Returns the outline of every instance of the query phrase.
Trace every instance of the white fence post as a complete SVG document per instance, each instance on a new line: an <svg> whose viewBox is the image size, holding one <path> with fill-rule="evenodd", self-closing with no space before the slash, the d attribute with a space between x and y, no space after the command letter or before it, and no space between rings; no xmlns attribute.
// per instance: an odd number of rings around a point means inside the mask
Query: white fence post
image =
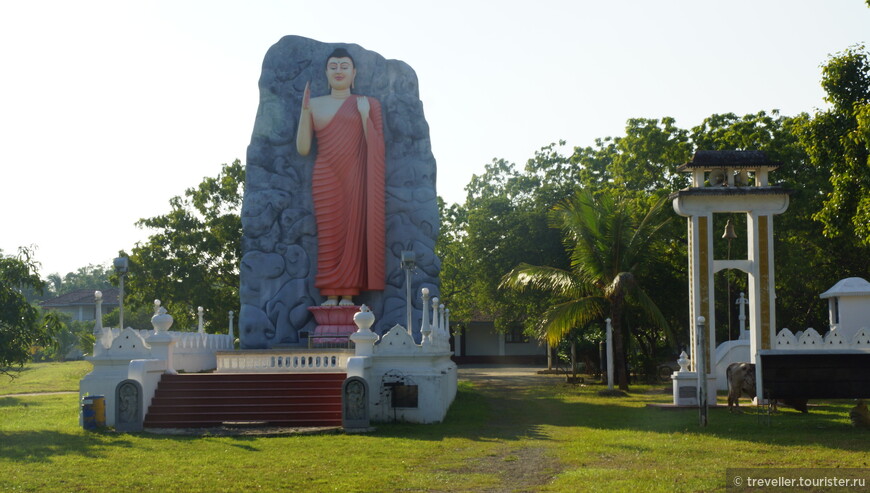
<svg viewBox="0 0 870 493"><path fill-rule="evenodd" d="M707 426L708 411L707 394L707 386L706 353L705 349L706 345L705 322L705 318L701 316L697 318L697 325L696 334L698 347L696 348L695 359L697 363L696 370L698 377L698 390L699 418L701 426Z"/></svg>
<svg viewBox="0 0 870 493"><path fill-rule="evenodd" d="M230 338L232 348L233 346L234 348L234 325L233 327L234 321L234 311L230 309L229 314L229 330L228 334Z"/></svg>

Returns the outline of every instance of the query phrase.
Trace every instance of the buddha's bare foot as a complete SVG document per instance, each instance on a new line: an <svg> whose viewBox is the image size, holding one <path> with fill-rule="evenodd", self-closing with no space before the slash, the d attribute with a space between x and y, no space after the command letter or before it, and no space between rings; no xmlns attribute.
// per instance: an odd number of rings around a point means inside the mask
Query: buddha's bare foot
<svg viewBox="0 0 870 493"><path fill-rule="evenodd" d="M352 297L348 296L343 296L340 301L339 306L353 306L354 304L352 300Z"/></svg>
<svg viewBox="0 0 870 493"><path fill-rule="evenodd" d="M337 306L338 304L338 297L336 296L328 296L327 300L322 303L321 306Z"/></svg>

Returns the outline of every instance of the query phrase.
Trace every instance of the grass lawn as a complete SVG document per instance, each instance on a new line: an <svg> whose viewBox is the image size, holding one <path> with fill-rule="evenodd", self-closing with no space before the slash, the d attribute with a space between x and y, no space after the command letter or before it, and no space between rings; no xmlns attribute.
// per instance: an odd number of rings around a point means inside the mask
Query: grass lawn
<svg viewBox="0 0 870 493"><path fill-rule="evenodd" d="M0 374L0 396L21 393L59 392L66 391L79 391L79 381L92 370L92 363L85 361L75 361L60 363L55 362L47 363L33 363L26 367L14 378Z"/></svg>
<svg viewBox="0 0 870 493"><path fill-rule="evenodd" d="M84 432L77 424L78 395L0 397L0 490L20 491L371 491L493 492L512 491L697 491L724 490L727 467L802 467L867 468L870 460L870 432L852 427L847 416L853 402L817 402L806 415L785 408L768 423L751 412L733 416L724 409L711 409L708 428L698 427L698 410L666 410L645 407L647 403L670 402L671 396L660 387L636 386L628 397L598 397L597 386L570 386L555 376L544 385L490 386L461 381L459 394L444 423L433 425L378 424L375 433L360 435L333 434L267 437L198 437Z"/></svg>

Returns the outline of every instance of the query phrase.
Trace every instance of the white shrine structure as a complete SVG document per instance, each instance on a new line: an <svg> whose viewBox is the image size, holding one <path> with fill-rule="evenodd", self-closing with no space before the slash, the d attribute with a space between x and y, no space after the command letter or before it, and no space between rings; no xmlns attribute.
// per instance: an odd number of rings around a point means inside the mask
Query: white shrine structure
<svg viewBox="0 0 870 493"><path fill-rule="evenodd" d="M769 183L768 175L779 166L760 151L698 151L690 162L681 166L678 170L692 173L692 186L672 195L674 210L688 221L689 292L691 356L684 352L680 358L680 370L673 374L673 404L696 407L702 394L710 405L716 404L716 390L727 390L726 369L732 362L750 362L756 365L756 389L763 389L764 367L760 362L764 357L777 371L777 378L768 383L779 392L789 392L791 396L827 398L862 397L867 370L855 371L863 366L870 351L870 284L864 278L852 277L841 280L819 297L829 300L829 330L821 334L812 328L796 332L783 328L777 333L776 325L773 238L773 216L785 212L789 204L789 191ZM736 269L748 275L748 297L742 292L736 302L739 307L739 338L716 345L715 274L726 269ZM714 256L714 214L746 214L746 259L719 259ZM822 381L806 382L807 390L801 391L802 382L788 380L794 367L818 376ZM839 368L839 374L852 376L842 381L825 381L829 368ZM730 221L722 238L736 238ZM709 392L698 392L702 385L698 375L704 375Z"/></svg>
<svg viewBox="0 0 870 493"><path fill-rule="evenodd" d="M197 331L170 331L173 320L155 299L154 329L146 331L102 327L100 318L96 320L94 352L88 359L95 368L80 381L80 397L102 396L105 403L105 425L121 431L140 431L144 428L182 428L219 426L226 423L253 423L281 426L342 426L347 430L366 430L372 422L402 421L416 423L442 422L457 393L457 367L451 358L448 310L424 288L422 292L424 307L419 345L408 330L398 324L381 336L369 330L375 318L365 305L354 308L353 322L357 328L341 345L328 347L286 347L264 350L236 350L231 311L228 334L206 334L201 307ZM272 395L256 395L260 387L272 387ZM99 306L102 297L97 291L96 300Z"/></svg>
<svg viewBox="0 0 870 493"><path fill-rule="evenodd" d="M688 231L690 339L692 357L681 366L686 369L674 374L674 403L680 405L697 405L698 372L704 372L711 391L706 394L708 403L716 404L716 388L727 388L723 370L731 361L749 361L756 364L759 350L771 349L776 337L776 328L773 237L773 217L786 211L789 205L789 191L769 183L769 172L777 169L778 163L773 162L761 151L698 151L690 162L677 169L692 174L692 186L673 194L673 207L678 214L687 218ZM744 299L748 304L749 340L729 341L717 354L714 274L725 269L737 269L748 275L748 296ZM717 259L714 255L714 214L746 214L747 257L742 259ZM704 351L705 368L697 368L698 351ZM761 372L757 371L757 388L761 388ZM703 348L698 346L699 338L704 340ZM703 316L703 326L697 323ZM698 331L704 330L703 339Z"/></svg>

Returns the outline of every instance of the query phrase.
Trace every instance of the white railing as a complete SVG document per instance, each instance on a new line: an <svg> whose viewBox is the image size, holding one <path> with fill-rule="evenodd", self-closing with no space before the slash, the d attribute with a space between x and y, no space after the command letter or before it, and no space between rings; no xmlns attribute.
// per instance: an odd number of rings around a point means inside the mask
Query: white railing
<svg viewBox="0 0 870 493"><path fill-rule="evenodd" d="M432 298L430 303L429 292L425 287L422 291L423 309L423 315L421 332L422 336L421 346L429 350L449 350L450 343L449 324L449 316L450 310L446 308L444 304L440 304L437 297Z"/></svg>
<svg viewBox="0 0 870 493"><path fill-rule="evenodd" d="M216 368L216 359L215 355L217 351L230 351L234 348L232 336L225 334L210 334L194 332L169 332L174 341L172 357L172 367L177 370L182 370L190 372L211 370Z"/></svg>
<svg viewBox="0 0 870 493"><path fill-rule="evenodd" d="M345 372L347 367L347 359L354 354L352 350L332 349L302 349L276 350L267 350L220 351L216 353L217 361L217 372L233 373L246 372Z"/></svg>
<svg viewBox="0 0 870 493"><path fill-rule="evenodd" d="M829 331L823 338L813 327L795 334L785 327L777 334L775 350L821 350L844 349L861 349L866 350L870 349L870 328L865 327L859 330L850 340L835 329Z"/></svg>
<svg viewBox="0 0 870 493"><path fill-rule="evenodd" d="M202 350L210 351L221 350L233 350L233 340L231 335L223 334L210 334L194 332L169 332L176 342L175 349L175 353Z"/></svg>

